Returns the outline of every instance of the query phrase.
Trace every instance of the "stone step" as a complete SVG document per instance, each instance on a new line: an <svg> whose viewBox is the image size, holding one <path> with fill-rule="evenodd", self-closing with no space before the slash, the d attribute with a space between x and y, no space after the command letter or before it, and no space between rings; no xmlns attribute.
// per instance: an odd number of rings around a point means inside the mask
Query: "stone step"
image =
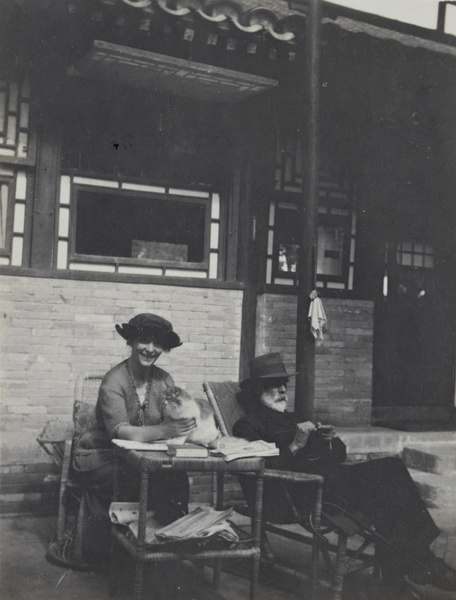
<svg viewBox="0 0 456 600"><path fill-rule="evenodd" d="M339 436L347 446L348 453L355 455L359 454L386 453L399 454L405 446L409 447L413 447L425 445L453 445L456 449L456 432L452 431L441 431L437 432L433 431L407 432L372 426L373 427L361 428L337 427L337 431Z"/></svg>
<svg viewBox="0 0 456 600"><path fill-rule="evenodd" d="M447 509L456 510L456 472L444 477L440 474L427 472L409 468L410 473L419 490L421 496L428 507L432 508L436 508L440 510Z"/></svg>
<svg viewBox="0 0 456 600"><path fill-rule="evenodd" d="M456 471L456 443L452 442L444 443L429 443L409 444L403 448L401 456L407 466L413 469L419 470L431 473L437 473L447 475Z"/></svg>

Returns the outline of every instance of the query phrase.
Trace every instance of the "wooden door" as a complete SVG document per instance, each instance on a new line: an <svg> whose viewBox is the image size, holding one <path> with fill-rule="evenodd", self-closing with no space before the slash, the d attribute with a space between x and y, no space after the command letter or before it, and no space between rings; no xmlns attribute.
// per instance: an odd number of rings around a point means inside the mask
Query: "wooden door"
<svg viewBox="0 0 456 600"><path fill-rule="evenodd" d="M433 246L423 241L408 238L390 243L387 251L386 282L375 308L373 409L374 423L383 424L406 423L420 425L442 424L451 420L454 410L454 370L455 364L454 311L447 270L434 251Z"/></svg>

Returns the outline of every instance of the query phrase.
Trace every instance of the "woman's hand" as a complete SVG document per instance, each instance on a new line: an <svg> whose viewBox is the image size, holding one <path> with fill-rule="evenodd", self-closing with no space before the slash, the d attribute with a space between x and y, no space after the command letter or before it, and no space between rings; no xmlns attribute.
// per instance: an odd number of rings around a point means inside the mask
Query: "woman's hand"
<svg viewBox="0 0 456 600"><path fill-rule="evenodd" d="M316 430L316 426L310 421L297 424L297 428L293 442L290 444L289 448L292 454L296 454L297 451L305 447L309 439L310 433L315 430Z"/></svg>
<svg viewBox="0 0 456 600"><path fill-rule="evenodd" d="M165 420L161 424L162 434L165 439L169 438L180 437L189 434L196 426L196 422L195 418L191 418L175 420L169 418L165 418Z"/></svg>

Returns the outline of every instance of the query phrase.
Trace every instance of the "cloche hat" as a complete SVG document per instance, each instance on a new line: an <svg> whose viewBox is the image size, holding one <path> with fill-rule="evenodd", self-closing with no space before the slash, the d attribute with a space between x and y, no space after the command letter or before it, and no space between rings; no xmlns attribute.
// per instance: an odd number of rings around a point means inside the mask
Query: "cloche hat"
<svg viewBox="0 0 456 600"><path fill-rule="evenodd" d="M120 327L117 323L115 327L118 333L128 342L139 341L149 341L154 340L162 346L165 351L182 345L180 338L173 330L172 324L165 319L157 315L149 313L141 313L132 318L128 323L123 323Z"/></svg>

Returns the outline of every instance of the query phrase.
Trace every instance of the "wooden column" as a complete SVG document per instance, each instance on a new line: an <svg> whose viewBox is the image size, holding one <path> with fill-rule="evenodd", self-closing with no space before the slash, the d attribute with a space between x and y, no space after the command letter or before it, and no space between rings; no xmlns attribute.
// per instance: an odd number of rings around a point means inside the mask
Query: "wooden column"
<svg viewBox="0 0 456 600"><path fill-rule="evenodd" d="M39 132L37 154L33 217L33 231L31 245L31 267L38 269L49 270L53 268L54 258L56 207L58 188L58 176L60 172L60 134L54 111L50 111L41 115L39 123Z"/></svg>
<svg viewBox="0 0 456 600"><path fill-rule="evenodd" d="M298 281L296 367L298 374L296 380L296 389L295 410L300 420L314 420L314 401L315 341L310 332L307 316L310 302L309 296L315 284L315 273L318 208L319 166L318 133L320 40L321 32L321 0L309 0L306 12L306 22L305 71L303 75L303 96L301 121L302 125L303 171L303 189L302 200L298 206L299 238L300 251L297 271Z"/></svg>
<svg viewBox="0 0 456 600"><path fill-rule="evenodd" d="M268 124L273 123L273 114L277 100L271 95L255 98L243 105L242 143L237 153L239 163L240 177L238 236L237 254L238 258L238 280L244 282L240 355L240 380L249 377L249 361L255 356L256 348L257 305L259 296L264 290L268 233L269 201L271 192L274 188L275 160L276 150L275 129Z"/></svg>

